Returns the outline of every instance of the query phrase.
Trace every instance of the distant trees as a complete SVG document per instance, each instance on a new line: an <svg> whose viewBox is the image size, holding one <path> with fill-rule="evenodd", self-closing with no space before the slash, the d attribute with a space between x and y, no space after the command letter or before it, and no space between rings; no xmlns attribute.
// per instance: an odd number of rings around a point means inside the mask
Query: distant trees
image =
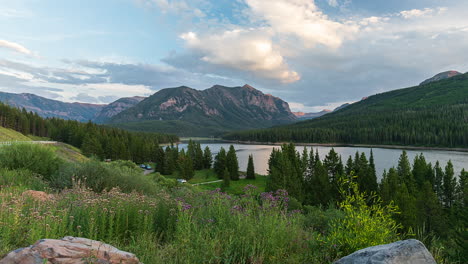
<svg viewBox="0 0 468 264"><path fill-rule="evenodd" d="M401 145L451 147L468 147L468 127L465 122L468 110L468 83L467 74L459 78L406 89L402 89L376 95L356 103L343 109L319 118L289 125L279 126L273 128L234 132L223 137L232 140L263 142L331 143Z"/></svg>
<svg viewBox="0 0 468 264"><path fill-rule="evenodd" d="M190 140L185 151L177 146L168 146L164 149L158 146L153 151L153 158L156 164L155 169L158 172L165 175L170 175L177 171L180 177L187 180L192 179L196 170L210 169L213 162L212 153L208 145L203 151L200 143ZM225 150L220 151L223 156L220 161L218 155L215 164L215 171L221 171L221 166L224 170L226 157Z"/></svg>
<svg viewBox="0 0 468 264"><path fill-rule="evenodd" d="M27 112L24 108L22 110L0 103L0 126L12 129L27 135L31 135L50 138L57 141L63 142L82 149L84 154L88 156L95 156L101 159L107 158L117 160L117 159L130 160L139 163L146 162L152 157L157 156L153 152L160 143L166 143L179 141L177 136L152 133L131 132L120 129L94 124L90 122L86 123L81 123L77 121L54 118L41 118L37 113Z"/></svg>

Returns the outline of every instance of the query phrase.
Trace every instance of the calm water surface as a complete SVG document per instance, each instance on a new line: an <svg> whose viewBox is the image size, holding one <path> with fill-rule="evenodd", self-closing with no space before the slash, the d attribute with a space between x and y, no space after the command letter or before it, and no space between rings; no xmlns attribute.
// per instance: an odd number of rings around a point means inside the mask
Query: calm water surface
<svg viewBox="0 0 468 264"><path fill-rule="evenodd" d="M239 162L240 170L245 171L247 166L248 156L252 153L254 160L254 164L256 173L267 175L268 159L273 148L278 148L281 146L263 145L233 144L237 152ZM444 168L446 164L450 159L454 166L457 177L463 168L468 169L468 152L445 151L435 150L406 150L411 163L416 155L423 153L426 160L434 165L437 159L440 163ZM403 150L397 149L372 148L374 156L378 178L380 179L384 170L397 166L398 160ZM356 151L365 153L369 159L371 148L357 147L334 147L335 151L341 156L345 166L347 160L350 155L354 156ZM206 142L200 141L202 148L209 147L215 156L222 146L228 151L230 143ZM333 147L313 146L314 149L318 149L319 154L322 160ZM296 148L301 154L304 147L298 146ZM181 148L186 148L187 144L183 143L178 146ZM308 146L309 153L312 147Z"/></svg>

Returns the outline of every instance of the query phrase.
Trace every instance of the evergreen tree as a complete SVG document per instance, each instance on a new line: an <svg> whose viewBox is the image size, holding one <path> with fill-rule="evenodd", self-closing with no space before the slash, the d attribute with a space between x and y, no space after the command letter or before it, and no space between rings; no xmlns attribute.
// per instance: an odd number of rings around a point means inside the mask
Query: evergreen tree
<svg viewBox="0 0 468 264"><path fill-rule="evenodd" d="M206 169L210 169L212 165L213 161L212 154L210 149L207 145L204 150L203 159L203 167Z"/></svg>
<svg viewBox="0 0 468 264"><path fill-rule="evenodd" d="M441 167L440 166L439 161L437 161L435 166L434 167L435 178L434 181L434 187L433 187L438 197L439 201L443 202L443 185L444 173Z"/></svg>
<svg viewBox="0 0 468 264"><path fill-rule="evenodd" d="M398 164L397 171L401 182L404 182L409 191L412 193L416 190L414 187L414 180L413 175L411 170L411 166L406 151L403 151L399 159Z"/></svg>
<svg viewBox="0 0 468 264"><path fill-rule="evenodd" d="M308 173L307 172L309 165L309 157L308 152L306 147L304 147L301 158L301 163L303 170L303 174L304 176Z"/></svg>
<svg viewBox="0 0 468 264"><path fill-rule="evenodd" d="M195 173L192 160L189 156L185 154L184 150L182 150L178 156L178 166L179 176L187 181L193 178Z"/></svg>
<svg viewBox="0 0 468 264"><path fill-rule="evenodd" d="M309 183L307 183L311 185L307 188L312 192L309 194L310 200L307 202L312 205L327 205L331 201L333 197L331 192L332 188L331 183L330 184L327 170L320 159L319 155L317 150L315 157L315 161L313 170L313 174Z"/></svg>
<svg viewBox="0 0 468 264"><path fill-rule="evenodd" d="M436 194L435 194L429 181L426 181L422 186L417 199L417 213L416 211L418 225L425 227L428 233L432 232L441 233L447 230L444 219L443 210L440 204Z"/></svg>
<svg viewBox="0 0 468 264"><path fill-rule="evenodd" d="M454 177L454 170L452 162L451 163L450 159L445 168L445 172L444 175L442 188L443 194L443 201L445 206L449 208L451 207L455 199L456 181Z"/></svg>
<svg viewBox="0 0 468 264"><path fill-rule="evenodd" d="M219 151L215 157L214 168L214 170L217 175L219 179L223 179L223 174L226 168L226 152L224 148L222 146Z"/></svg>
<svg viewBox="0 0 468 264"><path fill-rule="evenodd" d="M354 170L354 163L352 157L353 156L349 156L349 157L346 164L345 168L345 172L347 176L350 176L351 174Z"/></svg>
<svg viewBox="0 0 468 264"><path fill-rule="evenodd" d="M256 178L255 173L254 167L253 156L251 155L249 155L248 160L248 162L246 176L247 179L254 179Z"/></svg>
<svg viewBox="0 0 468 264"><path fill-rule="evenodd" d="M233 145L231 145L226 155L226 169L227 167L229 173L230 179L235 181L239 180L239 168L237 155L235 149Z"/></svg>
<svg viewBox="0 0 468 264"><path fill-rule="evenodd" d="M93 134L89 133L85 138L82 144L81 149L84 155L89 156L95 155L96 156L100 158L103 158L103 151L102 146L99 140L98 139L96 134Z"/></svg>
<svg viewBox="0 0 468 264"><path fill-rule="evenodd" d="M340 198L339 185L338 183L340 178L341 178L344 173L343 169L343 165L341 161L341 157L337 154L333 148L332 148L326 156L323 163L328 173L328 175L329 181L332 187L331 192L332 190L332 196L337 200Z"/></svg>

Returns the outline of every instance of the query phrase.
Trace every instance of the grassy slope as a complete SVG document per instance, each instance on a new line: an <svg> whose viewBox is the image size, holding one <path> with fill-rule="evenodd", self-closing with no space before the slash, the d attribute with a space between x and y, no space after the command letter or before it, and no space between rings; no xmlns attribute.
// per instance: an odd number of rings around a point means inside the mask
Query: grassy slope
<svg viewBox="0 0 468 264"><path fill-rule="evenodd" d="M11 129L3 128L5 127L0 127L0 142L13 141L30 141L32 140L28 137L18 132Z"/></svg>
<svg viewBox="0 0 468 264"><path fill-rule="evenodd" d="M46 145L55 150L56 154L65 160L72 162L78 162L87 160L88 158L83 155L79 149L67 144L61 143L53 145ZM46 141L51 140L48 138L44 138L32 136L26 136L16 131L2 127L0 127L0 142L15 141Z"/></svg>

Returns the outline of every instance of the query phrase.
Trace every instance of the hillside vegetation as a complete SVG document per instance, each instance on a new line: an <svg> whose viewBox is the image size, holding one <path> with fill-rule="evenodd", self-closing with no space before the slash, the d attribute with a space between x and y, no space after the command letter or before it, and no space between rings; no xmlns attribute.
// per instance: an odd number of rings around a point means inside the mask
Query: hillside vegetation
<svg viewBox="0 0 468 264"><path fill-rule="evenodd" d="M32 139L14 130L5 128L4 127L0 127L0 142L17 141L31 141Z"/></svg>
<svg viewBox="0 0 468 264"><path fill-rule="evenodd" d="M76 121L53 118L46 119L41 117L36 113L28 112L24 109L22 110L0 103L0 126L6 128L22 133L24 135L30 135L34 138L49 138L52 140L65 143L81 149L84 155L110 159L122 159L131 160L137 162L145 162L145 159L151 156L151 150L161 143L169 143L179 141L177 136L164 134L131 132L120 129L95 124L90 122L84 123Z"/></svg>
<svg viewBox="0 0 468 264"><path fill-rule="evenodd" d="M468 147L468 95L468 74L463 74L449 79L409 88L397 90L375 95L335 112L313 120L267 129L246 131L225 135L225 139L247 141L272 142L282 142L289 141L294 142L327 143L376 144L386 144L443 147Z"/></svg>

